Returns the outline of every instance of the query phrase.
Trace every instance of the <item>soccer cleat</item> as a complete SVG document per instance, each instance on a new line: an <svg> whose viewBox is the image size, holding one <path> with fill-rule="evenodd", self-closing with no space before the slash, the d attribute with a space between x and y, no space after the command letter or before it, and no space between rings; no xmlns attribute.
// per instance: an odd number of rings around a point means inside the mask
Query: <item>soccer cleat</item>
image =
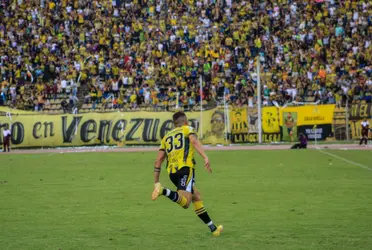
<svg viewBox="0 0 372 250"><path fill-rule="evenodd" d="M160 184L159 182L155 184L155 187L153 192L152 193L152 200L155 201L160 195L161 197L164 188L161 184L161 182Z"/></svg>
<svg viewBox="0 0 372 250"><path fill-rule="evenodd" d="M218 225L216 230L212 232L212 235L215 236L219 236L223 231L223 226L222 225Z"/></svg>

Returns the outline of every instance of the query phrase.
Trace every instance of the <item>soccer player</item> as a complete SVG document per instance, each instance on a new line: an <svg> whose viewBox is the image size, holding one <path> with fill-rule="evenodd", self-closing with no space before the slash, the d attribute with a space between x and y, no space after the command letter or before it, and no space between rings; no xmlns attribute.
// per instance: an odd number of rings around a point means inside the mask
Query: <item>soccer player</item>
<svg viewBox="0 0 372 250"><path fill-rule="evenodd" d="M6 149L9 153L10 151L10 146L11 136L11 132L8 126L3 132L3 152L6 152Z"/></svg>
<svg viewBox="0 0 372 250"><path fill-rule="evenodd" d="M152 200L156 200L160 196L165 196L182 207L187 209L192 201L194 206L195 212L204 223L207 224L212 233L213 236L219 236L223 230L223 225L216 226L210 218L205 208L201 199L200 193L194 186L195 165L194 154L195 149L203 158L205 163L205 167L208 172L212 173L209 160L203 149L201 144L198 139L193 128L188 125L188 121L184 112L178 112L173 115L173 120L175 128L166 135L163 139L155 162L154 175L154 190L152 194ZM167 169L170 179L177 188L176 192L162 186L159 182L159 178L161 170L161 165L167 157Z"/></svg>
<svg viewBox="0 0 372 250"><path fill-rule="evenodd" d="M364 119L361 123L361 133L362 137L361 135L360 145L364 144L363 143L364 140L366 146L368 143L368 137L369 127L369 123L367 119Z"/></svg>

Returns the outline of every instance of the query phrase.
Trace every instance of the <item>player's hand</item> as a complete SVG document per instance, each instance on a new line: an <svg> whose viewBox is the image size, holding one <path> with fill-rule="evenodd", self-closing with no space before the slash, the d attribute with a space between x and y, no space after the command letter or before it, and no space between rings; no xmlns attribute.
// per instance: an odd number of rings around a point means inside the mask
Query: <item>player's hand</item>
<svg viewBox="0 0 372 250"><path fill-rule="evenodd" d="M205 161L205 165L204 165L206 169L209 173L212 173L212 169L211 169L209 160L210 159L206 158L203 160Z"/></svg>

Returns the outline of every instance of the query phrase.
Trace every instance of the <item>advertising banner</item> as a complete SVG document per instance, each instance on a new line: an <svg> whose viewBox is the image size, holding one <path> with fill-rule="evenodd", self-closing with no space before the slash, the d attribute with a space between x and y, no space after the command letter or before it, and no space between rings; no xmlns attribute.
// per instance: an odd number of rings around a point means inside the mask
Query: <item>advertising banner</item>
<svg viewBox="0 0 372 250"><path fill-rule="evenodd" d="M262 125L263 133L269 134L272 133L280 133L279 112L278 108L274 107L264 107L262 110Z"/></svg>
<svg viewBox="0 0 372 250"><path fill-rule="evenodd" d="M282 137L283 141L297 141L299 133L303 133L310 140L324 140L328 137L333 137L332 128L334 113L335 105L311 105L313 106L308 106L288 107L280 109L280 116L281 118L280 123L282 130ZM316 128L313 126L316 125Z"/></svg>
<svg viewBox="0 0 372 250"><path fill-rule="evenodd" d="M290 113L296 114L296 126L308 125L329 124L333 124L333 120L335 105L313 105L311 106L286 107L286 108L280 109L281 114L280 117L283 117L283 113L289 114ZM286 121L282 119L280 122L281 127Z"/></svg>
<svg viewBox="0 0 372 250"><path fill-rule="evenodd" d="M236 108L232 109L230 113L231 135L231 143L256 143L259 141L258 134L258 113L256 109L248 109L245 107L243 108ZM264 107L263 110L262 125L263 129L262 140L264 142L279 142L281 139L278 113L277 108L273 107Z"/></svg>
<svg viewBox="0 0 372 250"><path fill-rule="evenodd" d="M302 133L307 136L308 140L325 140L327 137L331 137L332 135L332 125L330 124L327 124L323 125L316 125L316 127L309 125L299 126L298 129L298 133Z"/></svg>
<svg viewBox="0 0 372 250"><path fill-rule="evenodd" d="M168 112L117 112L113 113L92 113L73 115L69 114L63 115L24 115L0 116L0 141L2 144L3 139L2 137L4 128L11 126L12 135L11 140L13 148L22 147L41 147L72 146L81 146L102 144L107 145L115 145L119 142L123 142L128 145L159 145L161 140L167 132L173 128L172 117L172 113ZM191 126L195 128L199 135L201 129L203 133L202 141L206 144L224 143L224 137L225 124L223 112L214 109L203 112L203 122L200 121L200 113L191 112L187 114Z"/></svg>

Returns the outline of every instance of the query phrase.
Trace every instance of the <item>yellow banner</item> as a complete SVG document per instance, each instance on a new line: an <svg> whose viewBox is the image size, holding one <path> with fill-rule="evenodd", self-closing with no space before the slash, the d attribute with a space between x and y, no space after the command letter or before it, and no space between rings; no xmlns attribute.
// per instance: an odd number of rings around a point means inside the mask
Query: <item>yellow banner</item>
<svg viewBox="0 0 372 250"><path fill-rule="evenodd" d="M350 120L360 120L364 118L368 118L372 117L372 104L370 103L367 103L363 104L352 104L350 108L349 109L349 116Z"/></svg>
<svg viewBox="0 0 372 250"><path fill-rule="evenodd" d="M248 109L245 107L243 108L235 108L231 110L230 115L231 141L234 143L258 143L258 113L257 109ZM277 142L281 141L278 113L277 108L273 108L263 108L263 127L262 142Z"/></svg>
<svg viewBox="0 0 372 250"><path fill-rule="evenodd" d="M293 120L293 122L290 126L294 125L298 126L307 125L330 124L334 123L333 122L334 113L335 105L315 105L311 106L288 107L280 109L280 116L282 119L280 121L280 126L285 125L285 119L283 119L284 116L296 117L296 119L291 118L290 120Z"/></svg>
<svg viewBox="0 0 372 250"><path fill-rule="evenodd" d="M93 113L73 115L13 115L12 117L0 116L0 140L2 144L3 129L11 125L12 135L11 139L13 148L24 147L35 147L78 146L104 144L107 145L115 145L119 142L124 142L129 145L158 145L165 134L173 128L172 117L172 113L168 112L119 112L115 113ZM191 112L187 114L190 124L195 128L199 135L201 131L203 135L202 141L207 144L224 143L224 138L225 124L223 112L215 110L203 111L203 121L201 121L199 112Z"/></svg>
<svg viewBox="0 0 372 250"><path fill-rule="evenodd" d="M246 133L246 135L249 131L247 116L247 112L246 108L234 108L230 113L231 133L233 134Z"/></svg>
<svg viewBox="0 0 372 250"><path fill-rule="evenodd" d="M349 109L349 122L351 130L352 135L352 139L357 139L358 141L361 137L361 133L362 131L361 126L361 122L365 119L369 120L369 124L372 124L372 118L371 120L372 114L372 104L370 103L366 103L362 104L352 104L350 108ZM372 132L370 129L368 136L369 139L372 139Z"/></svg>
<svg viewBox="0 0 372 250"><path fill-rule="evenodd" d="M280 133L279 115L279 111L278 108L274 107L264 107L262 110L262 125L263 133Z"/></svg>

